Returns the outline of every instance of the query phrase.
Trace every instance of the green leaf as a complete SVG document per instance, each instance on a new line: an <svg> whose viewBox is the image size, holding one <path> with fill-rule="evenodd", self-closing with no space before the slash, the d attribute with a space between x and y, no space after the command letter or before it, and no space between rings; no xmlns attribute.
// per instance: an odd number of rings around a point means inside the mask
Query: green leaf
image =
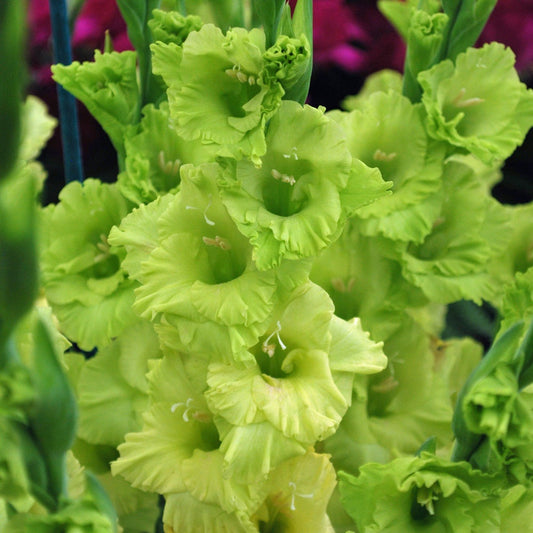
<svg viewBox="0 0 533 533"><path fill-rule="evenodd" d="M21 108L23 67L25 63L23 49L24 8L22 2L7 1L0 4L0 72L9 73L0 85L0 122L1 126L0 141L0 181L7 176L15 163L17 157L20 138L20 112Z"/></svg>

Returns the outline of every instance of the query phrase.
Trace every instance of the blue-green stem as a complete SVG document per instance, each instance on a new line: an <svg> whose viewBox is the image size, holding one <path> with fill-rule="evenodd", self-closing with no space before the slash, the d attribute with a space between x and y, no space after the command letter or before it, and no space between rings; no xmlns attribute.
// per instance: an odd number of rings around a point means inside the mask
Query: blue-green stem
<svg viewBox="0 0 533 533"><path fill-rule="evenodd" d="M57 89L59 106L60 126L62 142L65 179L66 184L72 181L83 181L83 176L81 150L78 115L75 98L58 84ZM50 0L50 11L52 30L54 54L54 62L69 65L72 61L70 42L70 34L66 0Z"/></svg>

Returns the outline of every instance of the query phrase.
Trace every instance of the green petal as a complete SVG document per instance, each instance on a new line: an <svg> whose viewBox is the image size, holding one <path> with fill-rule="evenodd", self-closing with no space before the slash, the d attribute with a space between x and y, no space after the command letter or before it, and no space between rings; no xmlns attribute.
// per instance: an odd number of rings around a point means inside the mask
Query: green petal
<svg viewBox="0 0 533 533"><path fill-rule="evenodd" d="M501 309L502 320L500 325L499 332L503 332L510 327L516 322L523 319L527 321L529 317L533 316L533 266L523 273L519 272L516 273L514 283L505 287L503 302L502 301Z"/></svg>
<svg viewBox="0 0 533 533"><path fill-rule="evenodd" d="M237 482L250 484L255 483L265 478L271 470L286 460L305 453L307 448L298 442L285 436L268 422L263 422L241 426L232 426L217 420L217 425L221 431L222 441L220 449L224 454L225 466L225 475L234 477Z"/></svg>
<svg viewBox="0 0 533 533"><path fill-rule="evenodd" d="M78 383L78 399L80 410L80 416L78 432L79 436L90 443L116 446L123 441L126 433L140 429L142 425L141 415L148 403L147 395L129 385L122 376L118 366L118 353L113 343L106 350L87 362L85 366L81 371Z"/></svg>
<svg viewBox="0 0 533 533"><path fill-rule="evenodd" d="M155 72L162 75L169 87L168 96L170 109L178 134L189 140L199 140L219 145L221 155L250 156L257 164L265 149L263 126L279 104L283 91L278 82L267 85L258 77L263 67L264 33L256 29L249 32L241 28L233 28L224 35L220 29L207 23L199 31L191 33L178 53L176 47L157 45L154 58ZM181 56L178 73L171 67L166 67L161 59L168 54Z"/></svg>
<svg viewBox="0 0 533 533"><path fill-rule="evenodd" d="M51 136L57 124L57 120L48 114L46 106L42 101L33 96L28 96L23 106L22 117L21 145L20 147L19 158L25 161L32 160L36 158Z"/></svg>
<svg viewBox="0 0 533 533"><path fill-rule="evenodd" d="M191 495L187 493L172 494L167 497L164 511L163 520L166 530L170 533L254 533L258 530L249 522L245 523L234 513L228 513L223 510L217 505L207 503L198 501Z"/></svg>
<svg viewBox="0 0 533 533"><path fill-rule="evenodd" d="M235 511L249 515L258 507L266 492L266 487L261 483L248 485L235 482L232 478L223 477L224 455L218 450L206 452L196 449L192 457L183 462L183 474L188 492L199 501L211 504L216 504L229 514Z"/></svg>
<svg viewBox="0 0 533 533"><path fill-rule="evenodd" d="M400 93L402 92L402 76L398 71L385 69L371 74L366 77L363 86L357 95L346 97L342 103L342 108L347 111L352 111L356 109L361 109L364 105L365 100L374 93L379 92L387 93L391 90Z"/></svg>
<svg viewBox="0 0 533 533"><path fill-rule="evenodd" d="M514 68L514 56L511 50L498 43L490 43L479 49L472 48L457 56L455 66L448 60L440 63L431 69L419 74L419 81L423 89L422 100L428 114L428 131L434 138L444 140L457 147L472 153L484 162L491 164L508 157L523 140L528 130L533 124L533 92L520 82L518 75ZM487 66L491 68L491 75L487 76Z"/></svg>
<svg viewBox="0 0 533 533"><path fill-rule="evenodd" d="M62 332L83 349L90 350L97 345L103 345L118 335L123 328L136 319L131 307L133 299L133 284L120 269L120 252L108 245L107 236L112 226L118 224L131 207L118 192L114 185L103 184L97 180L87 179L83 185L77 182L68 185L61 191L59 204L48 206L42 213L42 253L41 258L42 280L47 298L59 321Z"/></svg>
<svg viewBox="0 0 533 533"><path fill-rule="evenodd" d="M124 443L119 446L120 457L111 464L113 475L121 475L135 487L146 491L164 493L183 492L186 488L183 478L182 467L183 461L191 456L196 448L202 448L206 445L203 433L207 426L204 422L199 422L193 417L187 420L177 410L171 411L174 404L166 403L156 403L144 416L144 426L142 431L128 434ZM188 398L182 398L184 407ZM181 399L178 393L175 399Z"/></svg>
<svg viewBox="0 0 533 533"><path fill-rule="evenodd" d="M124 135L128 125L134 124L137 120L139 91L137 84L136 62L137 58L136 53L131 51L106 53L102 54L97 50L94 57L94 62L85 62L81 64L76 61L67 66L57 64L52 67L54 79L83 103L97 120L109 136L118 153L124 156Z"/></svg>
<svg viewBox="0 0 533 533"><path fill-rule="evenodd" d="M160 197L146 205L142 204L122 219L119 226L114 226L109 233L108 242L115 247L124 246L126 255L121 264L122 268L128 273L129 277L140 281L141 264L157 246L158 238L158 228L157 223L159 218L164 212L174 197L170 194Z"/></svg>

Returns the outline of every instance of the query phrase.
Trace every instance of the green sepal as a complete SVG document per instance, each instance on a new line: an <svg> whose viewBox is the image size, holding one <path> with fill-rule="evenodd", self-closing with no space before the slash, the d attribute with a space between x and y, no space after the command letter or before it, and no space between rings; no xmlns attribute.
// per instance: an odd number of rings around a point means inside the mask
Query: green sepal
<svg viewBox="0 0 533 533"><path fill-rule="evenodd" d="M443 48L441 54L441 59L449 59L454 60L459 53L463 52L469 47L474 46L498 0L442 0L442 6L445 14L447 14L450 20L447 38L447 42L443 42Z"/></svg>
<svg viewBox="0 0 533 533"><path fill-rule="evenodd" d="M267 46L272 46L276 39L278 33L277 31L285 4L285 0L274 0L265 2L264 0L252 0L253 18L256 26L262 26L265 32Z"/></svg>
<svg viewBox="0 0 533 533"><path fill-rule="evenodd" d="M65 375L60 365L49 333L43 322L38 321L35 327L34 335L35 341L35 353L33 365L33 377L36 393L36 399L32 410L29 416L29 422L37 444L45 460L49 479L49 494L57 503L66 492L65 481L66 476L65 467L65 455L72 445L75 437L76 429L77 411L75 398Z"/></svg>
<svg viewBox="0 0 533 533"><path fill-rule="evenodd" d="M117 4L127 25L128 36L136 51L139 63L140 91L138 103L134 110L138 119L141 107L148 103L156 101L161 94L161 92L151 70L151 59L150 46L152 38L148 22L152 15L153 10L159 7L161 0L117 0Z"/></svg>
<svg viewBox="0 0 533 533"><path fill-rule="evenodd" d="M523 321L518 321L500 335L476 368L468 378L459 394L452 421L452 428L456 439L453 455L454 460L468 460L475 452L482 442L484 437L484 429L475 425L472 416L476 410L467 413L469 397L477 382L489 379L501 366L512 365L515 353L523 334ZM517 380L521 368L515 368ZM481 416L483 411L479 408L476 416ZM497 389L495 393L495 401L498 391Z"/></svg>
<svg viewBox="0 0 533 533"><path fill-rule="evenodd" d="M108 518L112 528L112 532L117 533L117 513L109 496L95 475L87 471L85 472L86 480L86 491L87 495L100 513L104 516Z"/></svg>
<svg viewBox="0 0 533 533"><path fill-rule="evenodd" d="M302 104L306 101L309 90L313 65L313 59L312 55L313 47L313 0L298 0L293 13L292 22L292 34L296 37L304 36L308 43L310 55L305 72L300 77L295 85L288 92L284 99L292 99Z"/></svg>
<svg viewBox="0 0 533 533"><path fill-rule="evenodd" d="M408 97L414 102L418 102L421 97L421 88L417 81L417 77L418 73L431 67L438 59L438 55L443 41L444 35L448 22L448 16L442 13L436 13L432 14L422 10L415 10L411 17L407 38L407 48L404 72L404 77L403 94Z"/></svg>

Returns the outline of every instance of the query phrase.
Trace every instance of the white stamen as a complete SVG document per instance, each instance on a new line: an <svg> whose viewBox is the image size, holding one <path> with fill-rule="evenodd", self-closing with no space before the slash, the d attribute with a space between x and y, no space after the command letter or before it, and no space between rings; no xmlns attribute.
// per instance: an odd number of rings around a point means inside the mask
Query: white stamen
<svg viewBox="0 0 533 533"><path fill-rule="evenodd" d="M281 339L280 335L281 329L281 324L279 320L277 322L276 328L265 340L262 345L262 350L270 356L268 357L273 357L275 350L275 344L269 344L270 339L275 335L282 350L286 350L286 346Z"/></svg>
<svg viewBox="0 0 533 533"><path fill-rule="evenodd" d="M213 226L215 225L215 222L208 218L207 213L207 212L211 205L212 201L212 197L211 193L208 197L209 201L203 212L203 216L205 221L208 225ZM187 210L200 210L200 208L193 206L186 205L185 208Z"/></svg>
<svg viewBox="0 0 533 533"><path fill-rule="evenodd" d="M376 384L371 386L371 390L377 393L387 393L395 389L400 383L391 375L386 378L380 382Z"/></svg>
<svg viewBox="0 0 533 533"><path fill-rule="evenodd" d="M294 145L294 147L292 147L291 152L287 154L282 154L284 158L288 159L293 158L296 160L298 160L299 159L297 153L297 149Z"/></svg>
<svg viewBox="0 0 533 533"><path fill-rule="evenodd" d="M250 86L256 84L256 80L255 77L251 76L248 76L248 83Z"/></svg>
<svg viewBox="0 0 533 533"><path fill-rule="evenodd" d="M312 498L314 497L314 493L306 494L297 493L296 490L296 484L293 482L289 482L289 486L291 490L291 501L290 508L291 512L296 510L295 503L295 497L297 496L301 498L305 498L307 499Z"/></svg>
<svg viewBox="0 0 533 533"><path fill-rule="evenodd" d="M183 411L182 417L185 422L189 422L190 421L189 417L189 413L192 409L191 404L193 400L193 398L188 398L186 402L180 402L176 403L171 406L171 412L174 413L178 408L179 407L184 406L185 408L184 413Z"/></svg>

